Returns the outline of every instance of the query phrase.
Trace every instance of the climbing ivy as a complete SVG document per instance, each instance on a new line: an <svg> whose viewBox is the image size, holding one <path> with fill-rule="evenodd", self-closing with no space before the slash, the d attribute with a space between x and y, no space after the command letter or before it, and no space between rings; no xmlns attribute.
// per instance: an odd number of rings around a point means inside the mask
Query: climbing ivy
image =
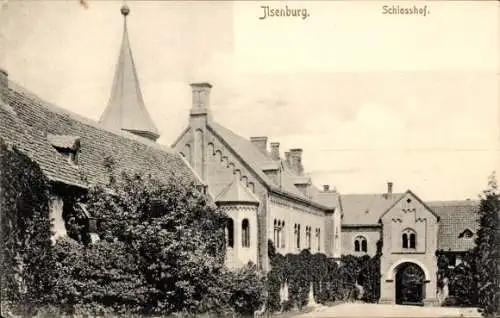
<svg viewBox="0 0 500 318"><path fill-rule="evenodd" d="M0 137L0 200L1 224L1 243L2 249L0 265L1 296L2 310L20 311L24 314L30 314L34 308L46 302L48 293L52 286L52 270L54 266L54 257L51 240L51 222L49 214L49 206L48 181L37 164L24 154L14 147L7 145ZM5 304L11 304L11 309L4 308Z"/></svg>

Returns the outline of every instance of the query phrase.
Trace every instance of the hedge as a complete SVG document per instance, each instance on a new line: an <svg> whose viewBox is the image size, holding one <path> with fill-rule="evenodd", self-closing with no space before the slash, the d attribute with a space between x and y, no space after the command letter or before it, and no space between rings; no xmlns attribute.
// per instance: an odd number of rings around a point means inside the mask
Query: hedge
<svg viewBox="0 0 500 318"><path fill-rule="evenodd" d="M271 240L269 240L268 247L271 269L268 275L268 287L269 293L268 306L271 311L281 310L280 295L280 290L284 282L288 283L289 306L294 306L300 308L307 304L309 291L312 283L315 301L319 303L331 302L340 300L347 301L361 298L367 302L377 302L380 297L380 259L381 241L379 245L379 252L372 258L365 256L359 257L350 255L342 256L340 260L340 265L334 260L321 253L312 254L306 249L297 254L290 254L282 255L277 252ZM362 296L358 294L356 283L363 286L364 292Z"/></svg>

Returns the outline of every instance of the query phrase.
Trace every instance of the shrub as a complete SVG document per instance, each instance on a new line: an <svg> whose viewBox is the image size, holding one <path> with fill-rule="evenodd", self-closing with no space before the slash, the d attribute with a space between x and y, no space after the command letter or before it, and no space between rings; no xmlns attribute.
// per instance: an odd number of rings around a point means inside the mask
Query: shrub
<svg viewBox="0 0 500 318"><path fill-rule="evenodd" d="M174 176L165 183L161 183L149 176L122 174L121 178L111 178L108 186L93 186L81 200L85 203L89 212L99 220L98 233L101 241L87 246L78 245L68 240L58 241L57 254L59 265L58 283L52 298L62 300L67 304L66 312L89 312L101 315L109 312L147 314L169 314L177 312L198 313L215 311L227 305L224 287L224 251L224 215L207 201L206 197L190 184L186 184Z"/></svg>
<svg viewBox="0 0 500 318"><path fill-rule="evenodd" d="M228 272L226 278L227 285L226 289L229 294L229 305L237 314L245 316L251 315L260 308L264 301L264 277L258 270L256 265L250 262L248 265L233 272Z"/></svg>

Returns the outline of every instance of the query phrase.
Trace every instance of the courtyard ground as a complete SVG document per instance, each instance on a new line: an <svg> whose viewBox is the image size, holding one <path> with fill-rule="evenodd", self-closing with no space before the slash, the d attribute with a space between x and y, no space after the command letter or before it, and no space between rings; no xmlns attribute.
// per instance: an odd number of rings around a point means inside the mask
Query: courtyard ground
<svg viewBox="0 0 500 318"><path fill-rule="evenodd" d="M450 317L481 317L476 308L461 308L439 307L423 307L396 305L376 304L354 303L345 303L329 307L323 306L319 306L315 308L308 308L308 312L292 315L295 317L311 317L370 317L437 317L441 318Z"/></svg>

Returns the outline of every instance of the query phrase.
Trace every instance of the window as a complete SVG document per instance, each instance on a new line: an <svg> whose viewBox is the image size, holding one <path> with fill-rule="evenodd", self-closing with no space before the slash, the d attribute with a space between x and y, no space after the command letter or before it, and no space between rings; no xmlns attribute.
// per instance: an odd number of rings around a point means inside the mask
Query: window
<svg viewBox="0 0 500 318"><path fill-rule="evenodd" d="M226 242L228 247L234 247L234 225L233 220L229 218L226 222Z"/></svg>
<svg viewBox="0 0 500 318"><path fill-rule="evenodd" d="M248 219L244 219L242 222L242 246L245 247L250 247L250 228Z"/></svg>
<svg viewBox="0 0 500 318"><path fill-rule="evenodd" d="M354 241L354 251L357 252L367 252L367 241L365 237L361 236L357 236Z"/></svg>
<svg viewBox="0 0 500 318"><path fill-rule="evenodd" d="M281 220L276 220L275 218L274 223L274 240L275 247L280 248L278 247L285 248L285 231L284 233L285 222Z"/></svg>
<svg viewBox="0 0 500 318"><path fill-rule="evenodd" d="M311 227L307 226L306 227L306 240L307 248L311 249Z"/></svg>
<svg viewBox="0 0 500 318"><path fill-rule="evenodd" d="M459 234L458 238L472 238L474 234L473 233L470 229L465 229L464 231Z"/></svg>
<svg viewBox="0 0 500 318"><path fill-rule="evenodd" d="M417 244L416 232L411 229L407 229L403 231L402 236L402 248L407 249L415 249Z"/></svg>
<svg viewBox="0 0 500 318"><path fill-rule="evenodd" d="M354 250L357 252L361 251L360 250L360 242L357 240L355 240L354 245Z"/></svg>
<svg viewBox="0 0 500 318"><path fill-rule="evenodd" d="M316 231L316 235L317 247L318 252L321 248L320 228L317 228Z"/></svg>
<svg viewBox="0 0 500 318"><path fill-rule="evenodd" d="M296 248L299 248L300 250L300 224L295 224L294 227L294 232L296 243Z"/></svg>

